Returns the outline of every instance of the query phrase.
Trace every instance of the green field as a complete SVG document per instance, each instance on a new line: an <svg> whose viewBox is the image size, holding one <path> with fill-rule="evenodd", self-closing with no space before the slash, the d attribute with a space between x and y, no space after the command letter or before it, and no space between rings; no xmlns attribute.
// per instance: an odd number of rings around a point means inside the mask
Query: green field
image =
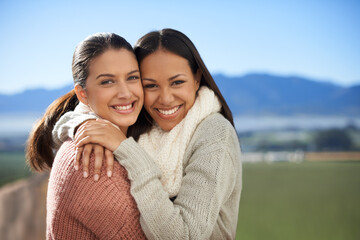
<svg viewBox="0 0 360 240"><path fill-rule="evenodd" d="M281 162L272 164L260 163L243 165L243 189L240 207L239 216L237 239L254 240L264 239L269 240L280 240L285 239L298 240L340 239L351 240L360 239L360 161L346 162L307 162L298 164ZM30 172L25 164L24 153L0 153L0 186L11 181L28 176Z"/></svg>
<svg viewBox="0 0 360 240"><path fill-rule="evenodd" d="M25 161L25 157L23 152L0 152L0 187L7 183L11 182L15 180L29 176L31 173L28 167L26 166Z"/></svg>
<svg viewBox="0 0 360 240"><path fill-rule="evenodd" d="M294 240L298 239L315 240L324 239L328 240L351 239L360 239L360 161L352 162L337 162L307 162L299 164L291 163L255 164L243 164L243 189L240 207L239 216L237 239L265 239L270 240L289 239Z"/></svg>

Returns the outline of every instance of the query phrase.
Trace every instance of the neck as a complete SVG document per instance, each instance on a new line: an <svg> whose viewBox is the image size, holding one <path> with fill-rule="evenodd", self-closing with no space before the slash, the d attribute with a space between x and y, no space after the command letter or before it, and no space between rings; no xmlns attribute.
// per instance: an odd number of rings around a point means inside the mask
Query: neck
<svg viewBox="0 0 360 240"><path fill-rule="evenodd" d="M120 130L124 133L125 137L127 134L128 127L125 127L119 126Z"/></svg>

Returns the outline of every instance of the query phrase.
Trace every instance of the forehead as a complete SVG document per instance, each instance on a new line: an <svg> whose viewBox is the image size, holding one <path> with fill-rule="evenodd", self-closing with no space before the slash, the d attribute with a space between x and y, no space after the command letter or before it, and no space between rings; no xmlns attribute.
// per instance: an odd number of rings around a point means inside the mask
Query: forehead
<svg viewBox="0 0 360 240"><path fill-rule="evenodd" d="M96 72L105 72L109 71L113 72L115 71L117 72L138 69L138 66L137 61L134 54L130 51L125 49L109 49L105 51L105 52L91 60L89 67L89 73Z"/></svg>
<svg viewBox="0 0 360 240"><path fill-rule="evenodd" d="M145 57L142 61L140 65L140 70L143 75L171 75L176 74L181 72L185 73L192 72L189 65L187 59L180 56L171 52L164 50L158 50Z"/></svg>

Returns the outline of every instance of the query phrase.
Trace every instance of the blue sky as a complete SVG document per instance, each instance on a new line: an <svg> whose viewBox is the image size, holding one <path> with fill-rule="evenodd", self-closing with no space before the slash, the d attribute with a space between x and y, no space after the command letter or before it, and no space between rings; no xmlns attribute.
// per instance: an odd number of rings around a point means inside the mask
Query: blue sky
<svg viewBox="0 0 360 240"><path fill-rule="evenodd" d="M65 0L32 1L0 0L0 7L0 93L14 93L29 88L56 88L71 83L71 62L72 54L77 43L87 36L96 32L114 32L124 37L132 44L145 33L167 27L178 29L186 34L193 40L211 73L221 73L232 76L255 72L283 75L294 75L307 77L321 81L329 81L345 86L360 84L360 1L340 0L295 1L287 0L262 1L258 0L239 1L169 1L92 1L75 1Z"/></svg>

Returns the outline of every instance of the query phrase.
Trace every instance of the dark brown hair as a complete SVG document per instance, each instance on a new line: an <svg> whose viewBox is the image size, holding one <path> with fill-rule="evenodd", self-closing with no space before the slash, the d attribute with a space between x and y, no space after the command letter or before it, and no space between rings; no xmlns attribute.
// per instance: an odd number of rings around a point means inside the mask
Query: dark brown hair
<svg viewBox="0 0 360 240"><path fill-rule="evenodd" d="M176 30L170 29L169 28L158 31L154 31L147 34L140 38L137 42L134 48L136 56L138 60L139 65L141 65L142 60L149 55L153 53L159 49L163 49L173 53L186 59L188 62L193 74L195 74L199 68L201 75L200 86L206 86L213 90L215 94L218 98L222 106L221 110L221 114L234 126L232 113L220 91L215 82L213 78L209 72L195 46L189 38L184 34ZM145 112L145 118L150 120L150 116ZM146 123L144 119L143 127L146 127Z"/></svg>
<svg viewBox="0 0 360 240"><path fill-rule="evenodd" d="M36 124L33 128L28 138L26 150L26 156L27 162L33 170L40 171L52 168L54 157L54 143L52 139L52 131L55 124L64 113L74 110L79 101L78 102L74 89L68 93L54 101L47 109L44 115ZM89 67L91 60L102 54L109 49L124 49L133 52L132 46L123 38L113 33L98 33L88 37L78 44L73 55L72 70L74 85L78 84L85 89L86 83L89 73Z"/></svg>

